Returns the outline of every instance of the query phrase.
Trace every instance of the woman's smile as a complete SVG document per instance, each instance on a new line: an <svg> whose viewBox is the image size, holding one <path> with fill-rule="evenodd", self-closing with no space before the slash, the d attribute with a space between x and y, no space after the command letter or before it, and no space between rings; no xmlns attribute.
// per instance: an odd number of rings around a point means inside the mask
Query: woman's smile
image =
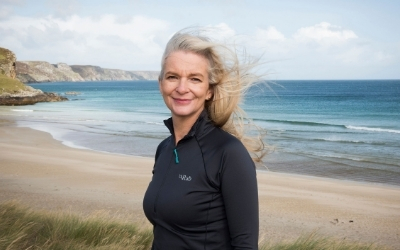
<svg viewBox="0 0 400 250"><path fill-rule="evenodd" d="M173 98L176 103L178 104L187 105L185 104L190 104L191 100L191 99L174 98Z"/></svg>

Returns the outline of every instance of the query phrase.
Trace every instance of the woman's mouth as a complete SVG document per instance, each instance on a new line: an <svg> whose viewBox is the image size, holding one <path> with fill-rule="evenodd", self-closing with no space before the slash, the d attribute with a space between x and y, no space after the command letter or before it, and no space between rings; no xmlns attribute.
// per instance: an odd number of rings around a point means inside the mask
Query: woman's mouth
<svg viewBox="0 0 400 250"><path fill-rule="evenodd" d="M175 103L184 105L185 104L189 104L191 101L191 99L174 98L173 99Z"/></svg>

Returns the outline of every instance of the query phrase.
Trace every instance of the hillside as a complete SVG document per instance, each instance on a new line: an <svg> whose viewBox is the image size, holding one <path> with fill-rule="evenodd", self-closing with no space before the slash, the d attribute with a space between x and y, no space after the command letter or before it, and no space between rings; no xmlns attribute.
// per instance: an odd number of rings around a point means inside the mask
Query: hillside
<svg viewBox="0 0 400 250"><path fill-rule="evenodd" d="M116 69L106 69L98 66L86 65L68 65L64 63L52 64L42 61L16 61L16 77L21 81L25 83L48 82L73 81L99 81L122 80L157 80L159 71L128 71Z"/></svg>

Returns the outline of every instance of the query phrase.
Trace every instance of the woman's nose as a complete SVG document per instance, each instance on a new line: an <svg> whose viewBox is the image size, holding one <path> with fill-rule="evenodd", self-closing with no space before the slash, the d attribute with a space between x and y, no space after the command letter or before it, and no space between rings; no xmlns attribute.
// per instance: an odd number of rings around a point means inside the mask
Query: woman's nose
<svg viewBox="0 0 400 250"><path fill-rule="evenodd" d="M181 78L178 83L178 85L176 89L177 92L181 94L187 93L188 91L187 81L185 79Z"/></svg>

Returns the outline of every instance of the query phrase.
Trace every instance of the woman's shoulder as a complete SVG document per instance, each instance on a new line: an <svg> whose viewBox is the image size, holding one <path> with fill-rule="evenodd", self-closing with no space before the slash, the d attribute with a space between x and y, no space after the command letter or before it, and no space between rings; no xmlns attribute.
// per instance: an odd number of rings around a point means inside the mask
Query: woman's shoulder
<svg viewBox="0 0 400 250"><path fill-rule="evenodd" d="M208 134L200 144L204 151L205 148L207 152L214 152L211 154L215 156L219 155L220 159L227 157L234 157L232 158L240 157L251 158L248 151L241 141L236 137L220 128L215 128L212 132Z"/></svg>
<svg viewBox="0 0 400 250"><path fill-rule="evenodd" d="M212 131L203 143L204 148L203 149L204 157L207 169L207 174L209 179L214 186L219 187L220 185L221 176L226 174L228 172L234 176L240 175L244 173L252 173L255 168L254 163L248 151L240 140L233 135L219 128Z"/></svg>
<svg viewBox="0 0 400 250"><path fill-rule="evenodd" d="M243 143L236 137L221 128L217 128L212 131L214 132L210 134L209 137L214 143L219 145L220 146L225 148L238 147L244 147Z"/></svg>

